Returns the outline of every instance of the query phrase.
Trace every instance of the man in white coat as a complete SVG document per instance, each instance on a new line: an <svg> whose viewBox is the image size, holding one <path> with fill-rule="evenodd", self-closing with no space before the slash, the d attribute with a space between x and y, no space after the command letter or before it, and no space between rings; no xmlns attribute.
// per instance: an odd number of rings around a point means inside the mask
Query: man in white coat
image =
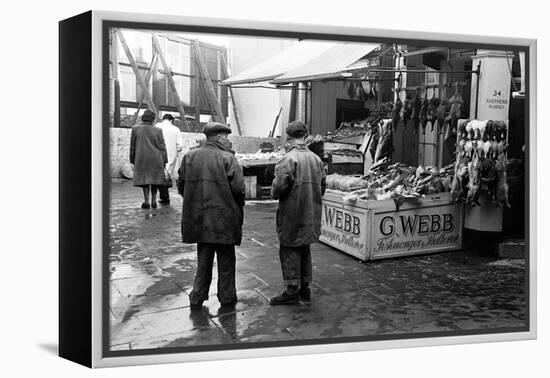
<svg viewBox="0 0 550 378"><path fill-rule="evenodd" d="M174 118L169 114L165 114L162 121L156 124L162 131L166 146L168 159L166 166L167 171L173 179L177 179L177 173L178 165L177 167L178 155L183 148L183 138L179 129L172 123ZM166 205L169 205L170 201L168 188L163 186L159 189L160 199L159 203Z"/></svg>

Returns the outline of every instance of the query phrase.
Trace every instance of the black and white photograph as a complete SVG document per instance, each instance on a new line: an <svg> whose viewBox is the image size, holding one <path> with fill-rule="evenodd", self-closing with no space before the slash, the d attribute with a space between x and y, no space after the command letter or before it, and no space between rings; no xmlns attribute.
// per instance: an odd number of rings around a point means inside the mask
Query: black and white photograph
<svg viewBox="0 0 550 378"><path fill-rule="evenodd" d="M524 46L382 38L329 38L219 31L133 26L112 22L105 25L103 84L107 87L104 111L107 168L104 173L106 226L103 280L105 292L103 352L108 356L203 351L524 332L529 331L529 193L528 189L529 113L529 52Z"/></svg>
<svg viewBox="0 0 550 378"><path fill-rule="evenodd" d="M544 7L532 0L446 3L434 0L393 2L282 0L273 3L248 0L177 1L103 0L52 3L26 0L9 3L2 23L4 55L2 176L4 180L2 238L2 377L40 377L53 371L56 377L222 377L227 378L332 377L545 377L550 339L546 224L550 129L548 125L549 37Z"/></svg>

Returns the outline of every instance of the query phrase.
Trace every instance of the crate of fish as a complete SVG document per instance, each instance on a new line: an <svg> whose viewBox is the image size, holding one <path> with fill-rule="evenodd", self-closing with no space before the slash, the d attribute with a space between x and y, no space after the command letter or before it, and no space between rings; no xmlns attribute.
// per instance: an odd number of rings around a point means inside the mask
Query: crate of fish
<svg viewBox="0 0 550 378"><path fill-rule="evenodd" d="M447 167L440 169L433 167L408 167L402 164L394 164L377 173L370 171L371 175L359 176L328 175L327 180L327 190L323 198L320 241L364 261L456 250L462 247L464 212L463 202L452 201L450 193L452 173L452 168Z"/></svg>

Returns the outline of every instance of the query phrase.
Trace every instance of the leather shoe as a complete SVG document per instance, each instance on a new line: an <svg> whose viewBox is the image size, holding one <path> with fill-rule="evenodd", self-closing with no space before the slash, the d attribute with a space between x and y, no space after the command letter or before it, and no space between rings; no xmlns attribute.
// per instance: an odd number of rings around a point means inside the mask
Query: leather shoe
<svg viewBox="0 0 550 378"><path fill-rule="evenodd" d="M301 287L299 291L300 300L301 299L307 301L311 300L311 291L309 287Z"/></svg>
<svg viewBox="0 0 550 378"><path fill-rule="evenodd" d="M280 295L275 297L270 300L270 304L274 306L275 305L285 305L298 304L299 302L299 293L297 292L294 294L289 294L285 291Z"/></svg>

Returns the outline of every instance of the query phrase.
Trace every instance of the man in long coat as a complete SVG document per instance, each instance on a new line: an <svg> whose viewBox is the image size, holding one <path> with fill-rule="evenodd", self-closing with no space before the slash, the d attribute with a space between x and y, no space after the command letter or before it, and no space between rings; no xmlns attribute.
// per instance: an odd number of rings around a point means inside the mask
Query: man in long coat
<svg viewBox="0 0 550 378"><path fill-rule="evenodd" d="M214 255L216 255L218 268L218 298L222 306L231 306L237 302L235 279L235 245L241 244L245 188L242 170L230 148L231 144L228 138L231 128L219 123L209 123L204 128L207 139L203 146L190 151L184 156L179 170L178 191L183 197L182 232L183 243L197 243L198 264L192 292L190 294L190 303L193 310L202 308L203 301L207 300L211 281Z"/></svg>
<svg viewBox="0 0 550 378"><path fill-rule="evenodd" d="M326 181L324 167L320 158L308 149L305 143L305 138L308 133L306 125L300 121L294 121L287 127L286 132L292 144L284 158L275 166L275 177L272 184L271 193L274 199L279 200L276 222L276 227L280 245L280 257L283 279L287 288L282 294L271 299L270 303L274 305L293 304L298 303L299 299L310 300L310 290L309 285L312 280L312 264L310 248L310 244L317 241L320 235L321 223L321 207L322 197L326 188Z"/></svg>
<svg viewBox="0 0 550 378"><path fill-rule="evenodd" d="M165 141L168 161L165 166L166 171L168 172L172 179L176 179L178 155L183 148L183 138L179 129L172 123L174 119L171 114L165 114L162 121L155 125L162 130L163 136ZM170 205L169 188L163 185L159 189L160 203L166 205Z"/></svg>

